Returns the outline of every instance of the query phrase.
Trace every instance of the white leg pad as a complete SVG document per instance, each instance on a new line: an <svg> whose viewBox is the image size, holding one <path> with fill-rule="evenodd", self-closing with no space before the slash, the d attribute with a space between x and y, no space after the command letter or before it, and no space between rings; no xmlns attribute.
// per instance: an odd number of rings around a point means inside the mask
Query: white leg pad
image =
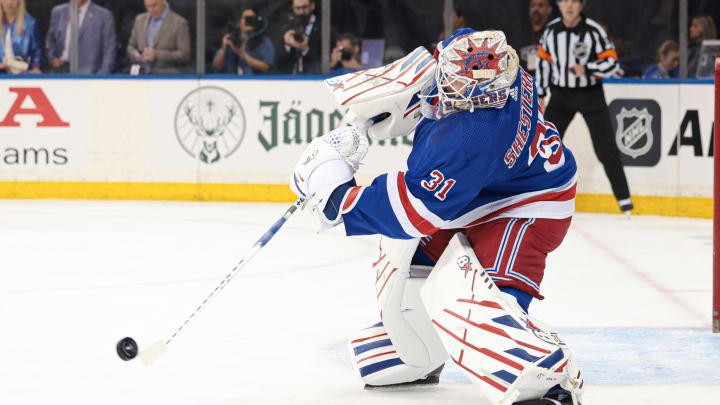
<svg viewBox="0 0 720 405"><path fill-rule="evenodd" d="M509 405L517 401L542 398L552 386L559 385L578 398L582 391L582 380L571 353L553 330L535 320L531 320L518 304L514 297L501 292L481 267L470 244L464 236L458 233L452 239L420 291L422 299L441 340L452 360L475 383L480 387L486 398L496 405Z"/></svg>
<svg viewBox="0 0 720 405"><path fill-rule="evenodd" d="M398 240L381 237L379 255L373 261L373 273L376 283L376 292L382 322L357 333L351 338L350 347L354 365L366 383L372 385L387 385L414 381L424 377L444 363L448 357L444 347L422 304L419 292L425 280L421 271L415 268L411 269L410 262L420 240Z"/></svg>

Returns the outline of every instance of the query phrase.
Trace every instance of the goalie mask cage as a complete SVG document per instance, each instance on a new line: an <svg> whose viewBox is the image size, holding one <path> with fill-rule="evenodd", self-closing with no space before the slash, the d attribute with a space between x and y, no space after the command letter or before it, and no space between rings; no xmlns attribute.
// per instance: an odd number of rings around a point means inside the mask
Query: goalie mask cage
<svg viewBox="0 0 720 405"><path fill-rule="evenodd" d="M713 204L713 287L712 310L712 324L713 332L720 333L720 157L720 142L715 141L713 146L714 166L714 180L713 184L714 190L713 195L714 199ZM714 135L720 134L720 53L716 57L715 62L714 125Z"/></svg>

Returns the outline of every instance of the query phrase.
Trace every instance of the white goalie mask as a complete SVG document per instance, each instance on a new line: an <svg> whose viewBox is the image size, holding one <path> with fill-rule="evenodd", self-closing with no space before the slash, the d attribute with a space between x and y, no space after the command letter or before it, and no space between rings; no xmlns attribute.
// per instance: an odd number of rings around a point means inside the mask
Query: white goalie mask
<svg viewBox="0 0 720 405"><path fill-rule="evenodd" d="M427 84L420 93L425 99L423 106L423 116L436 119L456 112L468 110L472 112L477 108L503 108L509 96L509 89L515 81L519 68L518 56L514 49L508 45L504 33L500 31L474 31L467 29L457 31L450 40L439 44L437 53L438 63L435 74L435 81Z"/></svg>

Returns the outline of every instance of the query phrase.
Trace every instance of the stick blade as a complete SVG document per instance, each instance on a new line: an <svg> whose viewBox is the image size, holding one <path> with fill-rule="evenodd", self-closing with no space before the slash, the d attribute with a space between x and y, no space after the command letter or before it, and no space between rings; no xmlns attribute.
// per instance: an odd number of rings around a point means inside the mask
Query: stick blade
<svg viewBox="0 0 720 405"><path fill-rule="evenodd" d="M153 343L140 352L139 355L141 362L147 367L156 360L166 351L167 347L166 342L160 340Z"/></svg>

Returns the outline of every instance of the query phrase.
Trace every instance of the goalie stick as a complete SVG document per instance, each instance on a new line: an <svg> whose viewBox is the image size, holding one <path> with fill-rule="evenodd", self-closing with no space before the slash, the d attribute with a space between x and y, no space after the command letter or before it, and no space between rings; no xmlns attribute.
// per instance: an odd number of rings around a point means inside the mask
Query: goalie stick
<svg viewBox="0 0 720 405"><path fill-rule="evenodd" d="M198 314L206 305L212 299L225 287L238 271L242 269L253 257L256 253L266 245L280 229L290 217L295 212L297 208L303 204L304 199L300 198L288 208L282 217L277 220L260 238L254 245L249 252L222 280L215 288L195 310L177 329L166 341L158 340L147 347L138 354L143 364L148 366L162 355L166 351L167 347L178 335Z"/></svg>

